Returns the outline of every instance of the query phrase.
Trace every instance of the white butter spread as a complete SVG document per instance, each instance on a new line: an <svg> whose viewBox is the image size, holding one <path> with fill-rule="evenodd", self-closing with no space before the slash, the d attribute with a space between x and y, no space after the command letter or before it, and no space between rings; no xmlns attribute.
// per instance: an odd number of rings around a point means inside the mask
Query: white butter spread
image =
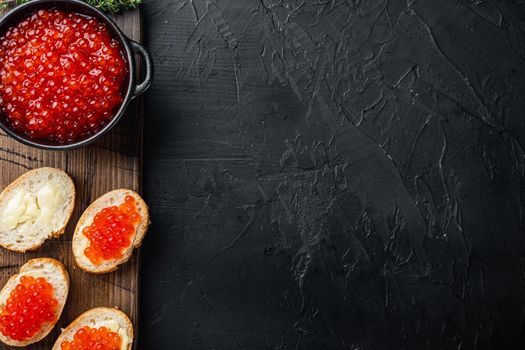
<svg viewBox="0 0 525 350"><path fill-rule="evenodd" d="M54 181L49 181L42 186L36 193L31 192L24 189L18 189L13 196L8 202L3 211L1 217L1 224L4 229L11 230L22 224L32 224L47 225L51 223L58 209L64 201L65 194L63 189Z"/></svg>

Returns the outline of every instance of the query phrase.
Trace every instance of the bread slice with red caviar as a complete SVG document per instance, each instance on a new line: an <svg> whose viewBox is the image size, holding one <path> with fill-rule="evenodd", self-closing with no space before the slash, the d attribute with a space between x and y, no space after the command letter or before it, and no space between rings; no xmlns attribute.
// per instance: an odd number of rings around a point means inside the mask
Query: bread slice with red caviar
<svg viewBox="0 0 525 350"><path fill-rule="evenodd" d="M91 273L100 274L114 271L120 265L128 261L132 254L133 249L140 246L144 237L150 222L148 208L145 202L136 192L126 189L117 189L103 195L94 201L84 212L78 222L74 232L72 244L74 258L77 266L86 271ZM127 244L120 249L120 253L115 256L108 258L100 258L100 261L94 261L91 254L94 250L92 241L94 233L97 229L108 230L108 225L117 219L96 221L97 214L101 213L101 217L109 218L109 214L103 214L102 211L106 208L119 207L125 203L127 198L131 198L139 217L133 224L134 228ZM104 236L105 243L98 243L101 245L108 244L106 239L112 236L112 232L107 232L96 237ZM93 235L88 238L90 228Z"/></svg>
<svg viewBox="0 0 525 350"><path fill-rule="evenodd" d="M68 274L62 263L52 258L39 258L30 260L20 268L19 273L11 277L0 292L0 341L10 346L23 347L41 340L52 330L59 318L65 305L69 290L69 279ZM38 320L40 311L45 318L45 312L53 310L52 319L46 319ZM40 327L33 330L31 335L23 331L29 329L32 324L40 323ZM11 298L19 298L27 300L21 305L16 305ZM20 338L15 332L21 332L26 335ZM37 317L37 323L32 323L35 317ZM29 289L28 297L24 294ZM41 294L35 295L35 290ZM29 303L26 298L31 298ZM52 291L48 286L52 285ZM28 309L24 308L27 303ZM9 308L13 308L10 312Z"/></svg>
<svg viewBox="0 0 525 350"><path fill-rule="evenodd" d="M92 339L100 335L101 341L114 342L116 337L120 344L119 350L131 350L133 342L133 327L131 322L127 315L121 311L113 308L99 307L87 311L82 314L63 330L53 346L52 350L61 350L68 349L75 350L79 348L83 342L91 345ZM71 343L75 340L75 344Z"/></svg>
<svg viewBox="0 0 525 350"><path fill-rule="evenodd" d="M47 167L43 167L26 172L4 189L0 196L0 246L18 252L24 252L37 249L43 244L46 239L62 235L69 220L75 204L75 188L72 179L63 170Z"/></svg>

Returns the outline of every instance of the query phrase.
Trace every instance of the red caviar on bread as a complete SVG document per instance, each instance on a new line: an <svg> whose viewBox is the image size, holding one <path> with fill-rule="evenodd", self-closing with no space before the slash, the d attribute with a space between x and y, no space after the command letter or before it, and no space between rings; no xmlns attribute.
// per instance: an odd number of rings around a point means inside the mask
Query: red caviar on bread
<svg viewBox="0 0 525 350"><path fill-rule="evenodd" d="M65 328L60 335L53 346L52 350L82 350L86 349L107 350L131 350L134 335L132 323L125 313L119 310L112 308L99 307L85 312L78 317Z"/></svg>
<svg viewBox="0 0 525 350"><path fill-rule="evenodd" d="M22 347L37 342L43 338L52 330L60 316L66 301L69 289L69 277L62 263L54 259L48 258L40 258L30 260L20 268L19 274L12 276L0 292L0 341L11 346Z"/></svg>
<svg viewBox="0 0 525 350"><path fill-rule="evenodd" d="M72 241L73 253L77 266L88 272L95 273L105 273L115 270L121 264L125 263L131 256L134 248L140 246L149 224L149 217L148 208L145 202L136 192L125 189L119 189L107 193L95 200L83 213L76 226Z"/></svg>

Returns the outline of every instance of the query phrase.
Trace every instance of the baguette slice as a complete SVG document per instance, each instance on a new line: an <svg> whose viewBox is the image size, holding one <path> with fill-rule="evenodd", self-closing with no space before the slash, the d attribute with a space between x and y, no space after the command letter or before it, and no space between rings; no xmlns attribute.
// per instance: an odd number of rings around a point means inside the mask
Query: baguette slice
<svg viewBox="0 0 525 350"><path fill-rule="evenodd" d="M131 322L125 313L116 309L112 308L99 307L87 311L82 314L64 329L56 341L52 349L53 350L61 350L61 344L65 341L72 341L76 332L80 329L86 326L93 328L105 327L114 332L120 335L122 341L121 350L131 350L133 342L133 327Z"/></svg>
<svg viewBox="0 0 525 350"><path fill-rule="evenodd" d="M89 273L100 274L110 272L116 270L118 266L128 261L132 254L133 249L140 246L150 223L149 218L148 208L145 202L136 192L126 189L117 189L103 195L93 202L84 212L80 218L75 229L72 242L73 253L77 266ZM98 265L93 264L84 254L84 250L88 247L90 243L88 239L82 232L83 228L92 224L95 215L103 209L110 206L119 205L124 202L126 196L131 195L135 198L137 209L141 216L141 219L137 226L134 236L131 240L130 246L125 249L121 258L104 261Z"/></svg>
<svg viewBox="0 0 525 350"><path fill-rule="evenodd" d="M40 258L30 260L20 268L19 274L12 276L4 287L0 292L0 311L4 306L11 292L19 283L22 276L31 276L35 278L44 277L53 287L54 298L59 302L56 311L57 320L59 319L67 299L69 288L69 279L68 274L61 262L51 258ZM55 325L56 321L52 323L44 323L40 331L36 333L33 337L22 341L17 341L5 336L0 331L0 341L8 345L18 347L23 347L41 340L52 330Z"/></svg>
<svg viewBox="0 0 525 350"><path fill-rule="evenodd" d="M50 237L57 237L63 234L74 207L75 199L75 188L72 180L66 172L54 168L45 167L28 171L10 184L0 195L0 246L18 252L24 252L37 249ZM24 222L15 223L13 217L21 217L13 214L22 211L21 216L25 216ZM48 206L53 200L57 202L50 207Z"/></svg>

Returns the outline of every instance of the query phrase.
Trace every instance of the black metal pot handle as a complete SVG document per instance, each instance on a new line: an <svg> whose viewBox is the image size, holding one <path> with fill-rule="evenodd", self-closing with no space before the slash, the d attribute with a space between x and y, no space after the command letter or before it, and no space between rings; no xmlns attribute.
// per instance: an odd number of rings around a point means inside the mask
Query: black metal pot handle
<svg viewBox="0 0 525 350"><path fill-rule="evenodd" d="M144 46L137 42L132 40L130 40L131 47L134 52L139 55L143 58L143 63L145 67L145 75L143 81L135 86L133 93L133 97L135 97L142 94L148 89L151 84L153 79L154 69L152 58L151 56Z"/></svg>

